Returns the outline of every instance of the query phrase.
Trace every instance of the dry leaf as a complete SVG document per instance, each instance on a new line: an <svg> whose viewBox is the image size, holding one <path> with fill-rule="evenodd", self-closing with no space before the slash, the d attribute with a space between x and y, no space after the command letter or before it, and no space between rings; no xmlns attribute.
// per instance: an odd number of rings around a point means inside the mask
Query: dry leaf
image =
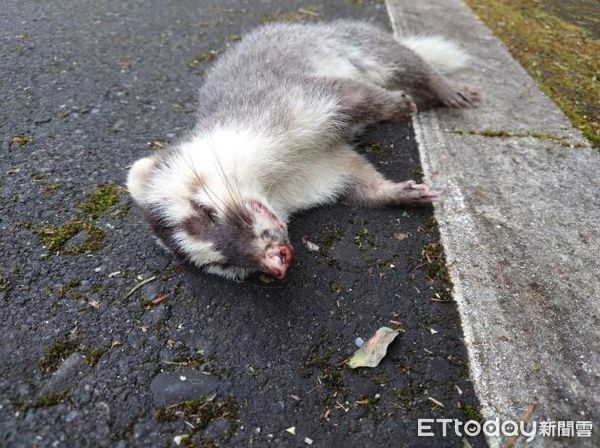
<svg viewBox="0 0 600 448"><path fill-rule="evenodd" d="M348 363L350 368L365 367L376 367L387 353L387 348L392 341L396 338L399 332L387 327L381 327L376 331L375 335L365 342L363 346L356 351Z"/></svg>
<svg viewBox="0 0 600 448"><path fill-rule="evenodd" d="M301 240L307 251L312 252L317 252L320 250L320 246L310 241L305 237L304 236Z"/></svg>
<svg viewBox="0 0 600 448"><path fill-rule="evenodd" d="M12 144L15 145L23 146L31 142L32 138L32 137L28 135L20 134L21 135L17 135L12 138Z"/></svg>
<svg viewBox="0 0 600 448"><path fill-rule="evenodd" d="M168 296L167 294L163 294L155 297L151 302L152 305L157 305L159 304L168 298Z"/></svg>

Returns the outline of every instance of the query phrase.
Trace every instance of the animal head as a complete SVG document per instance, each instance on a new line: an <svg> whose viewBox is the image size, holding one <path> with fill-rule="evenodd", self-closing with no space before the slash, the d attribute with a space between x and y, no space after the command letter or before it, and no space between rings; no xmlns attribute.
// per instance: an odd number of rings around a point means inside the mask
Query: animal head
<svg viewBox="0 0 600 448"><path fill-rule="evenodd" d="M209 272L239 281L254 270L266 272L279 279L284 278L293 259L294 251L290 244L286 226L260 195L242 185L220 165L209 164L203 168L183 151L169 151L156 157L139 159L131 168L128 175L127 186L130 193L139 206L154 235L163 246L181 258L186 259Z"/></svg>

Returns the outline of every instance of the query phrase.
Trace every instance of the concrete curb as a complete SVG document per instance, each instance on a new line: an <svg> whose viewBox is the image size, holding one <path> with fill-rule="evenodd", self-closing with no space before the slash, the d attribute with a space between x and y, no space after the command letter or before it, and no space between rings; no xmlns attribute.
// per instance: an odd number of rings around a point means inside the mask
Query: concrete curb
<svg viewBox="0 0 600 448"><path fill-rule="evenodd" d="M426 180L445 191L446 197L435 209L454 285L454 296L460 311L475 389L481 402L483 419L521 420L530 404L537 404L530 421L591 421L597 427L600 402L598 319L600 312L600 266L597 253L600 246L600 157L553 103L537 87L534 82L503 46L460 0L422 0L418 2L386 0L395 34L438 33L452 38L463 44L473 57L473 70L457 77L457 81L470 82L483 88L486 100L479 109L464 111L436 110L418 115L413 122ZM591 439L536 437L533 446L599 446L598 431L595 427ZM491 446L502 446L502 438L488 438Z"/></svg>

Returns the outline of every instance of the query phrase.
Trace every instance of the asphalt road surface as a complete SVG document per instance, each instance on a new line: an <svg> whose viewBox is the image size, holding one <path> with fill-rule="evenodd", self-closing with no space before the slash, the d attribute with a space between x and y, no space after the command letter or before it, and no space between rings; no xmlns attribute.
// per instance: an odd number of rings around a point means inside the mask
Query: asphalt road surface
<svg viewBox="0 0 600 448"><path fill-rule="evenodd" d="M129 164L169 143L194 123L195 93L211 61L252 27L275 20L327 20L344 16L372 20L388 26L384 2L340 0L321 2L168 1L87 1L24 2L8 0L1 7L0 102L1 157L0 250L0 445L9 447L148 446L315 446L322 447L405 446L468 446L456 435L417 438L417 418L455 418L464 421L478 417L478 404L471 387L457 311L449 296L441 249L431 209L354 210L341 206L316 209L295 218L291 224L291 238L298 251L295 265L284 283L258 278L237 285L177 263L155 245L123 186ZM397 181L421 176L411 124L388 123L367 132L359 146L381 170ZM378 368L351 370L345 365L358 337L366 339L381 325L402 330ZM304 249L303 237L321 247L316 253ZM467 439L471 446L484 446L482 437Z"/></svg>

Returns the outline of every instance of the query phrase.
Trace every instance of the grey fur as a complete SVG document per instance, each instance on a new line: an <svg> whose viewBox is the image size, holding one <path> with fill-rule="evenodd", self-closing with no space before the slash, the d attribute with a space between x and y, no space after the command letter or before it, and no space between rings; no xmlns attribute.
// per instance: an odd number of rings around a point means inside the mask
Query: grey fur
<svg viewBox="0 0 600 448"><path fill-rule="evenodd" d="M143 160L131 169L128 187L144 210L154 232L172 251L215 273L231 278L241 278L252 270L279 269L284 274L294 254L287 236L286 225L290 215L302 209L342 198L349 203L365 206L429 203L439 195L428 186L411 181L397 183L386 179L364 158L351 149L351 140L358 129L376 121L405 119L417 111L415 102L422 108L441 104L452 107L467 107L479 100L479 94L475 89L453 86L418 54L394 39L390 34L364 22L337 21L323 24L274 24L261 27L245 36L241 42L224 53L209 72L199 94L200 105L196 127L186 139L165 151L153 160ZM259 142L248 145L234 136L245 131ZM246 164L240 175L231 161L243 156ZM189 204L181 206L181 194L189 200ZM280 249L280 264L272 262ZM183 222L173 218L176 209ZM224 167L221 159L230 162Z"/></svg>
<svg viewBox="0 0 600 448"><path fill-rule="evenodd" d="M199 96L200 110L197 128L204 130L214 125L227 123L257 125L278 129L285 126L285 114L291 93L317 97L335 95L343 103L347 97L347 92L355 92L357 86L364 91L364 102L351 101L358 107L368 107L376 109L386 103L393 108L395 99L392 95L384 102L371 99L384 89L397 90L402 89L412 97L421 109L438 104L455 101L461 105L467 105L460 101L461 94L448 82L413 51L397 42L390 34L369 23L344 20L329 23L307 24L273 24L261 27L246 35L239 44L224 54L209 71ZM375 62L391 75L380 84L370 83L341 78L334 79L314 76L315 68L309 61L311 54L320 53L323 49L346 59L350 49L359 54L348 59L360 72L367 73L370 68L367 63ZM374 113L360 117L367 123L383 118Z"/></svg>

